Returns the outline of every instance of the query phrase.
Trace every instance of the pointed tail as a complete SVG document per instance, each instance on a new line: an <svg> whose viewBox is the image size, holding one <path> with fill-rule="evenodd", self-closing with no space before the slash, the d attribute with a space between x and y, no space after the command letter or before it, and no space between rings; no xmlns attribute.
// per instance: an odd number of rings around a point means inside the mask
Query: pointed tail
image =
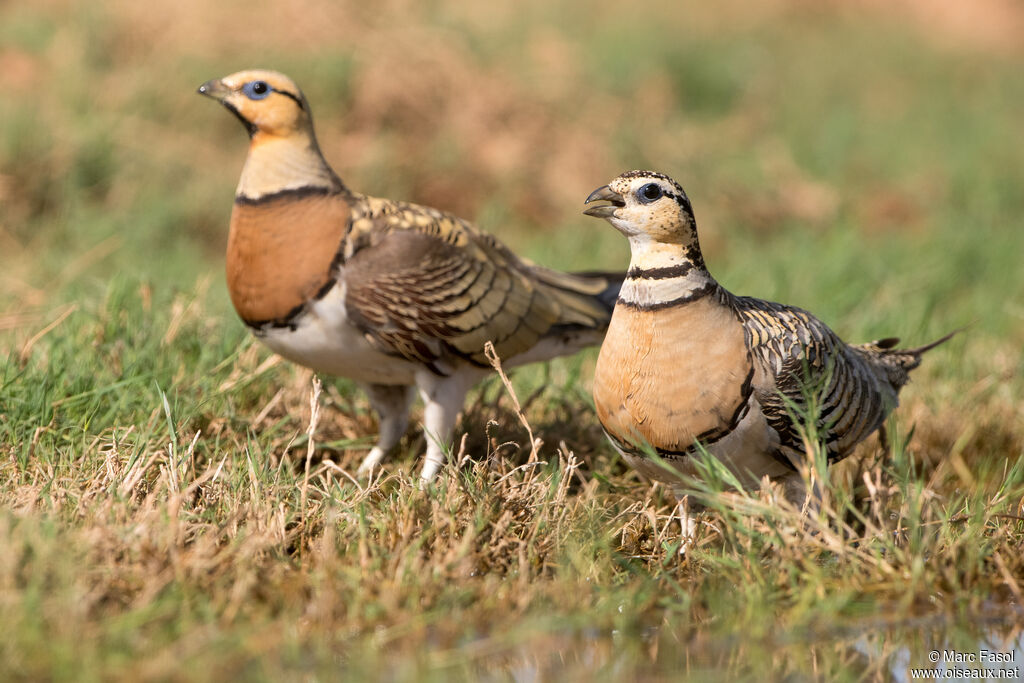
<svg viewBox="0 0 1024 683"><path fill-rule="evenodd" d="M544 268L534 267L533 273L548 292L560 305L562 312L558 326L582 326L588 328L603 330L607 328L626 272L605 272L601 271L570 273L565 273Z"/></svg>
<svg viewBox="0 0 1024 683"><path fill-rule="evenodd" d="M909 373L920 365L924 353L948 341L965 328L961 328L951 332L936 340L918 347L902 349L896 347L899 342L899 338L893 337L879 340L852 347L868 357L878 370L882 372L884 377L897 391L909 381Z"/></svg>
<svg viewBox="0 0 1024 683"><path fill-rule="evenodd" d="M920 360L920 356L932 349L946 342L966 328L959 328L930 343L915 348L898 350L894 350L893 353L905 354L915 356Z"/></svg>

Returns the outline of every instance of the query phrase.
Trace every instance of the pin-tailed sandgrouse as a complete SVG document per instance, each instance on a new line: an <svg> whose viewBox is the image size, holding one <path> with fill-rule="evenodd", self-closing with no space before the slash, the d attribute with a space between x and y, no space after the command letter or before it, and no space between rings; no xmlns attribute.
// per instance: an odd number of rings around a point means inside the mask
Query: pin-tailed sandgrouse
<svg viewBox="0 0 1024 683"><path fill-rule="evenodd" d="M429 481L440 468L467 391L491 367L483 351L490 340L507 367L547 359L601 342L622 275L566 274L530 264L470 223L432 208L366 196L350 190L325 161L318 146L307 100L292 80L276 71L248 70L204 83L198 91L217 100L242 121L250 137L249 151L236 192L228 242L227 279L232 302L243 321L262 342L283 357L320 372L351 378L364 388L380 418L379 440L360 465L361 474L373 469L398 442L406 429L410 406L417 388L425 403L426 460L420 476Z"/></svg>
<svg viewBox="0 0 1024 683"><path fill-rule="evenodd" d="M595 370L594 397L598 417L613 444L633 467L653 478L679 484L679 480L645 455L651 447L680 474L697 476L692 458L698 443L736 475L745 486L753 486L764 476L789 482L807 458L804 441L792 416L805 405L806 387L820 385L820 409L816 422L830 463L841 459L879 426L897 403L897 394L925 352L948 338L914 349L895 349L898 339L891 338L860 345L848 345L815 316L798 308L729 293L710 275L703 260L690 201L679 184L662 174L631 170L589 195L587 215L606 219L629 239L632 257Z"/></svg>

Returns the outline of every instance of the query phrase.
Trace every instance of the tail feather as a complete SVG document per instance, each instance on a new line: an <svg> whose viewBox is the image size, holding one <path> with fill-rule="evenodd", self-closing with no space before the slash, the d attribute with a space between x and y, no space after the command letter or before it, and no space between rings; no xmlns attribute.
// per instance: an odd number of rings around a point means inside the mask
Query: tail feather
<svg viewBox="0 0 1024 683"><path fill-rule="evenodd" d="M896 348L901 338L895 337L884 338L853 347L872 355L914 358L919 362L922 355L928 351L946 342L964 329L960 328L951 332L936 340L924 345L913 348Z"/></svg>
<svg viewBox="0 0 1024 683"><path fill-rule="evenodd" d="M911 349L893 350L894 353L906 354L919 357L928 351L948 341L957 334L961 332L965 328L961 328L951 332L936 340L927 344Z"/></svg>
<svg viewBox="0 0 1024 683"><path fill-rule="evenodd" d="M948 341L962 330L962 327L932 342L918 347L905 349L895 348L900 339L894 337L883 339L851 347L866 356L868 361L876 368L876 372L897 391L909 381L909 373L920 365L924 353Z"/></svg>
<svg viewBox="0 0 1024 683"><path fill-rule="evenodd" d="M621 284L625 277L625 273L565 273L534 267L533 273L539 294L555 305L547 307L556 317L538 342L528 350L505 360L506 368L528 363L547 360L576 352L588 346L600 344L608 327Z"/></svg>
<svg viewBox="0 0 1024 683"><path fill-rule="evenodd" d="M532 271L542 286L562 307L561 325L578 325L599 329L607 328L620 289L626 272L589 272L567 273L536 267Z"/></svg>
<svg viewBox="0 0 1024 683"><path fill-rule="evenodd" d="M623 282L626 276L626 271L585 271L581 272L570 273L575 278L583 278L594 282L603 284L604 288L596 294L597 298L604 306L610 314L614 309Z"/></svg>

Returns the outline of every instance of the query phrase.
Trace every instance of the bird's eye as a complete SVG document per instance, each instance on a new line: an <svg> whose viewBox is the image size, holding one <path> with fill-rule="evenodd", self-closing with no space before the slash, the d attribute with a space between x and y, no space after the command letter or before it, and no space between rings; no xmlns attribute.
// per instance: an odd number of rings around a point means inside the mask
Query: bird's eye
<svg viewBox="0 0 1024 683"><path fill-rule="evenodd" d="M644 185L638 190L637 195L639 200L644 203L650 203L662 197L663 193L662 188L656 183L649 183Z"/></svg>
<svg viewBox="0 0 1024 683"><path fill-rule="evenodd" d="M245 95L251 99L256 100L262 99L266 97L272 92L273 88L267 83L261 80L247 82L243 85L242 90Z"/></svg>

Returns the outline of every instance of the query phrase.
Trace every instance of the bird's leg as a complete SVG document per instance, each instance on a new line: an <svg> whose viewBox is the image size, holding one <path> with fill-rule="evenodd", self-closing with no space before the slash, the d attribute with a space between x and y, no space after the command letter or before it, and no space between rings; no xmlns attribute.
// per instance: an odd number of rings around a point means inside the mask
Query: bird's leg
<svg viewBox="0 0 1024 683"><path fill-rule="evenodd" d="M417 385L425 405L424 412L424 428L427 444L425 461L421 473L421 482L426 483L433 479L444 463L446 455L445 450L450 448L452 434L457 416L463 405L465 397L469 389L480 377L481 373L460 369L448 376L438 376L426 370L416 374Z"/></svg>
<svg viewBox="0 0 1024 683"><path fill-rule="evenodd" d="M377 443L364 458L357 471L357 476L369 476L382 460L400 441L408 425L410 407L415 395L414 386L369 384L361 386L368 395L372 408L379 414L379 434Z"/></svg>
<svg viewBox="0 0 1024 683"><path fill-rule="evenodd" d="M679 555L685 555L688 549L692 547L695 541L696 535L696 530L700 517L705 507L691 501L687 494L677 494L678 503L677 507L681 530L681 542L679 550Z"/></svg>
<svg viewBox="0 0 1024 683"><path fill-rule="evenodd" d="M879 441L882 451L882 458L886 460L890 459L892 454L887 432L886 426L884 423L879 427L878 434Z"/></svg>
<svg viewBox="0 0 1024 683"><path fill-rule="evenodd" d="M784 498L802 513L812 517L820 513L824 500L823 482L819 478L815 477L809 490L806 476L799 472L792 472L776 479Z"/></svg>

